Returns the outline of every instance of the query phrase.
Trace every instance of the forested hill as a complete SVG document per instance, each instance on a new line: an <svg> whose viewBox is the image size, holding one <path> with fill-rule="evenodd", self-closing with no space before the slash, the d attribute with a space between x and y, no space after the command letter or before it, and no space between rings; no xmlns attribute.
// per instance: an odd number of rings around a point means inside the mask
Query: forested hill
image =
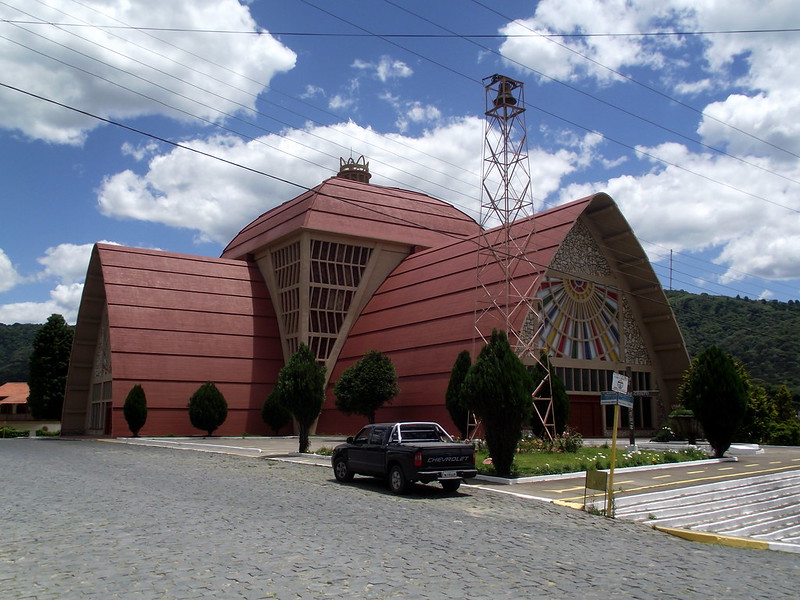
<svg viewBox="0 0 800 600"><path fill-rule="evenodd" d="M796 397L800 392L800 301L783 302L721 296L697 295L682 291L666 291L667 295L685 339L690 355L694 356L711 345L715 345L731 355L745 365L752 378L771 389L783 384L788 385Z"/></svg>
<svg viewBox="0 0 800 600"><path fill-rule="evenodd" d="M26 382L28 378L28 368L30 355L32 351L32 343L36 333L41 326L36 324L18 324L8 325L0 324L0 384L8 382Z"/></svg>
<svg viewBox="0 0 800 600"><path fill-rule="evenodd" d="M710 345L716 345L743 363L752 377L773 390L782 384L788 385L796 397L800 392L800 301L782 302L693 294L682 291L666 291L667 296L672 306L692 358ZM7 325L0 324L0 384L10 381L27 381L28 363L33 338L40 325L21 324Z"/></svg>

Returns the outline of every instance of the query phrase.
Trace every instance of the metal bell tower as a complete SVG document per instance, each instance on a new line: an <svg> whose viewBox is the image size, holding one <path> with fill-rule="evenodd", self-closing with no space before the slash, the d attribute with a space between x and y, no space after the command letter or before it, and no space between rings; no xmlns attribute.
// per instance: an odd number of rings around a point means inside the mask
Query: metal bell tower
<svg viewBox="0 0 800 600"><path fill-rule="evenodd" d="M526 366L540 365L545 371L545 378L533 394L534 409L548 435L552 437L555 433L552 399L550 395L550 367L541 340L544 322L540 304L535 297L541 271L528 265L534 242L535 226L531 193L531 179L527 148L527 131L525 117L524 83L506 76L496 74L483 79L485 90L485 125L480 222L481 229L477 268L478 298L475 313L475 334L486 344L493 329L504 329L512 347Z"/></svg>

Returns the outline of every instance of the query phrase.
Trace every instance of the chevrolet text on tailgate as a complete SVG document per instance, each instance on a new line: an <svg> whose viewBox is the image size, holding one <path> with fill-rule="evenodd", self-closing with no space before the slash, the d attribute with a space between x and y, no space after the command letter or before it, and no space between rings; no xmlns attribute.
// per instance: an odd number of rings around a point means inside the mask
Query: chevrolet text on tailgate
<svg viewBox="0 0 800 600"><path fill-rule="evenodd" d="M476 475L474 448L471 444L455 442L439 424L431 422L375 423L365 426L354 437L348 437L346 443L335 446L332 457L332 465L336 479L341 482L350 482L356 474L386 478L392 491L398 494L405 493L412 482L423 482L439 481L445 491L456 492L464 478L470 478Z"/></svg>

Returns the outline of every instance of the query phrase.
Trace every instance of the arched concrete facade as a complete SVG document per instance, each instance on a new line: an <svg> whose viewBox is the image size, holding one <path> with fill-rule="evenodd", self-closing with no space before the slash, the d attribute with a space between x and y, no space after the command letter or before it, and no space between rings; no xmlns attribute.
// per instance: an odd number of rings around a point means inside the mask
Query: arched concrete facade
<svg viewBox="0 0 800 600"><path fill-rule="evenodd" d="M477 355L475 312L477 298L476 269L480 229L472 219L449 204L421 194L336 177L262 215L238 234L218 259L100 244L93 250L80 309L67 384L62 430L71 433L129 435L121 410L131 386L143 384L150 413L141 435L198 434L189 422L186 407L190 395L205 381L214 381L229 401L229 416L219 435L268 434L259 414L287 358L301 342L308 344L328 370L327 397L316 429L320 433L348 433L363 424L363 418L345 416L335 409L332 386L343 370L374 348L386 353L396 365L401 393L377 415L381 419L426 419L452 426L443 401L454 359L463 348ZM545 320L542 336L557 374L565 380L571 401L571 422L585 435L603 435L609 428L598 395L610 385L611 373L631 368L633 389L640 393L635 416L640 431L657 428L675 399L680 379L689 362L683 340L658 279L626 220L608 194L597 194L538 214L513 224L512 235L533 236L520 267L514 272L520 286L538 298ZM531 314L520 314L514 327L531 329ZM490 317L480 327L494 327Z"/></svg>

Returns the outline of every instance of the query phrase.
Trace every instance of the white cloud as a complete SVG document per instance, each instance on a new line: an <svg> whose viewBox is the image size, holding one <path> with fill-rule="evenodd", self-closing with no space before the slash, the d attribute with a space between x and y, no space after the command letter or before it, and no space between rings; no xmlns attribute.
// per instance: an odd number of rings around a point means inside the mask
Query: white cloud
<svg viewBox="0 0 800 600"><path fill-rule="evenodd" d="M85 277L87 270L93 244L76 244L67 243L45 249L45 255L36 260L45 267L42 271L29 277L23 277L14 271L13 279L20 284L54 279L58 282L49 294L50 298L44 302L23 302L0 305L0 323L43 323L53 313L62 314L68 322L74 323L77 317ZM2 283L7 277L3 276L5 255L0 249L0 292L11 288L2 288ZM99 243L115 244L115 242L103 241Z"/></svg>
<svg viewBox="0 0 800 600"><path fill-rule="evenodd" d="M438 107L428 104L424 104L418 101L403 101L399 97L388 92L384 92L379 97L389 103L397 113L397 117L395 121L395 125L400 133L406 133L411 124L421 124L425 125L438 124L441 120L442 114Z"/></svg>
<svg viewBox="0 0 800 600"><path fill-rule="evenodd" d="M50 300L43 302L23 302L0 305L0 323L10 324L17 323L44 323L51 314L61 314L68 323L72 324L76 322L83 287L83 283L74 283L69 285L59 285L50 292Z"/></svg>
<svg viewBox="0 0 800 600"><path fill-rule="evenodd" d="M413 70L404 62L400 60L391 58L390 56L382 55L377 62L372 62L359 59L355 59L351 66L356 69L370 73L384 83L392 79L406 78L413 75Z"/></svg>
<svg viewBox="0 0 800 600"><path fill-rule="evenodd" d="M416 136L397 134L382 135L351 122L286 132L284 137L269 135L247 142L231 137L217 137L187 141L188 145L231 162L278 174L283 179L311 188L334 174L339 167L337 157L363 154L370 163L372 183L421 191L454 204L477 220L481 201L481 156L485 122L480 117L470 117L436 125ZM152 159L143 174L127 170L106 178L98 194L99 209L108 217L149 221L194 230L198 240L226 244L248 223L271 208L301 193L302 189L184 150L176 149ZM603 159L597 149L602 139L593 134L569 138L570 147L554 151L534 147L529 153L537 207L541 207L546 197L560 190L564 177Z"/></svg>
<svg viewBox="0 0 800 600"><path fill-rule="evenodd" d="M266 33L257 36L180 32L151 32L93 27L71 28L40 24L5 25L6 37L0 57L0 71L19 88L104 117L117 119L159 114L190 121L197 117L217 122L225 119L224 115L254 108L256 97L275 74L294 68L295 54ZM8 20L33 20L111 25L139 23L144 14L150 27L174 27L193 29L259 30L245 5L225 0L194 0L189 11L182 0L108 0L99 8L63 0L52 0L49 5L26 3L24 11L7 5L0 6L0 18ZM100 125L99 121L11 90L1 89L0 127L21 130L27 137L63 144L81 144L89 130ZM123 89L144 90L149 98Z"/></svg>
<svg viewBox="0 0 800 600"><path fill-rule="evenodd" d="M624 0L587 0L577 3L565 3L558 0L544 0L538 3L533 17L508 23L500 32L509 36L523 34L527 37L508 37L500 47L511 68L528 75L527 66L554 78L567 81L588 78L607 83L616 78L612 70L627 72L630 67L647 67L657 69L665 90L677 95L707 93L736 86L745 91L729 95L709 105L698 128L704 142L736 154L768 155L783 161L797 158L776 148L800 154L800 105L797 101L796 81L800 81L800 62L794 59L800 52L800 39L797 35L764 34L710 35L691 43L676 37L651 38L631 36L575 38L530 37L531 32L586 33L609 32L631 33L664 30L713 31L742 29L742 22L751 30L781 27L797 18L797 3L793 0L744 0L734 3L721 3L711 0L685 0L628 2Z"/></svg>
<svg viewBox="0 0 800 600"><path fill-rule="evenodd" d="M418 123L436 121L441 118L441 111L436 107L432 105L423 105L422 103L414 101L408 108L406 114L410 121Z"/></svg>
<svg viewBox="0 0 800 600"><path fill-rule="evenodd" d="M752 153L763 156L770 156L780 163L784 161L795 161L796 157L778 149L781 148L796 155L800 153L800 104L796 101L797 95L796 88L747 96L740 94L731 95L726 100L709 105L704 111L706 116L701 123L698 130L708 144L719 146L727 145L727 151L738 155Z"/></svg>
<svg viewBox="0 0 800 600"><path fill-rule="evenodd" d="M328 104L328 107L333 110L344 109L349 107L353 105L355 101L353 98L346 97L339 94L335 94L330 100Z"/></svg>
<svg viewBox="0 0 800 600"><path fill-rule="evenodd" d="M36 260L46 268L38 275L39 279L53 277L59 280L61 284L68 285L84 281L92 249L94 244L84 244L80 245L65 243L54 247L47 248L44 255ZM104 241L100 243L110 244L114 242Z"/></svg>
<svg viewBox="0 0 800 600"><path fill-rule="evenodd" d="M8 291L22 281L22 278L16 270L9 258L1 248L0 250L0 292Z"/></svg>
<svg viewBox="0 0 800 600"><path fill-rule="evenodd" d="M472 209L479 207L479 176L483 120L469 118L439 126L415 138L397 134L385 136L351 122L286 132L284 137L269 135L247 142L237 138L221 136L187 141L187 145L232 162L279 175L283 179L312 187L338 171L338 157L364 154L370 162L374 183L414 188ZM126 170L105 178L98 194L100 211L107 216L156 222L197 231L198 240L226 244L242 227L262 213L302 192L300 188L181 149L175 149L150 160L147 171L141 174Z"/></svg>
<svg viewBox="0 0 800 600"><path fill-rule="evenodd" d="M677 251L697 252L711 249L716 257L714 261L728 269L719 279L723 283L739 280L748 275L774 280L800 277L800 213L786 208L796 205L795 196L780 178L762 174L754 178L754 170L731 158L692 153L681 144L665 144L658 147L641 149L650 155L663 158L682 167L658 165L642 176L623 175L607 181L568 186L560 192L560 200L564 202L603 190L615 198L639 238L646 242ZM756 163L760 160L751 156L750 161ZM794 178L800 178L800 172L794 172Z"/></svg>
<svg viewBox="0 0 800 600"><path fill-rule="evenodd" d="M409 77L413 74L413 70L408 65L402 61L385 56L382 56L378 63L376 73L380 81L385 82L390 79L403 78Z"/></svg>
<svg viewBox="0 0 800 600"><path fill-rule="evenodd" d="M321 97L325 97L325 90L321 87L308 84L304 92L300 96L301 99L310 99L318 96Z"/></svg>
<svg viewBox="0 0 800 600"><path fill-rule="evenodd" d="M684 16L668 4L651 0L633 3L622 0L589 0L573 3L565 3L559 0L543 0L538 3L533 17L517 20L500 29L500 33L509 36L500 47L501 52L508 60L512 68L529 73L522 65L543 73L550 77L567 80L589 75L599 81L609 81L617 77L611 70L619 71L627 67L645 65L660 68L666 61L661 47L670 41L626 36L578 38L546 38L548 33L628 33L658 29L658 23L668 19L679 23Z"/></svg>
<svg viewBox="0 0 800 600"><path fill-rule="evenodd" d="M129 142L124 142L121 149L123 155L132 157L137 161L141 161L150 156L155 155L159 148L159 144L154 141L149 141L142 144L135 145Z"/></svg>

